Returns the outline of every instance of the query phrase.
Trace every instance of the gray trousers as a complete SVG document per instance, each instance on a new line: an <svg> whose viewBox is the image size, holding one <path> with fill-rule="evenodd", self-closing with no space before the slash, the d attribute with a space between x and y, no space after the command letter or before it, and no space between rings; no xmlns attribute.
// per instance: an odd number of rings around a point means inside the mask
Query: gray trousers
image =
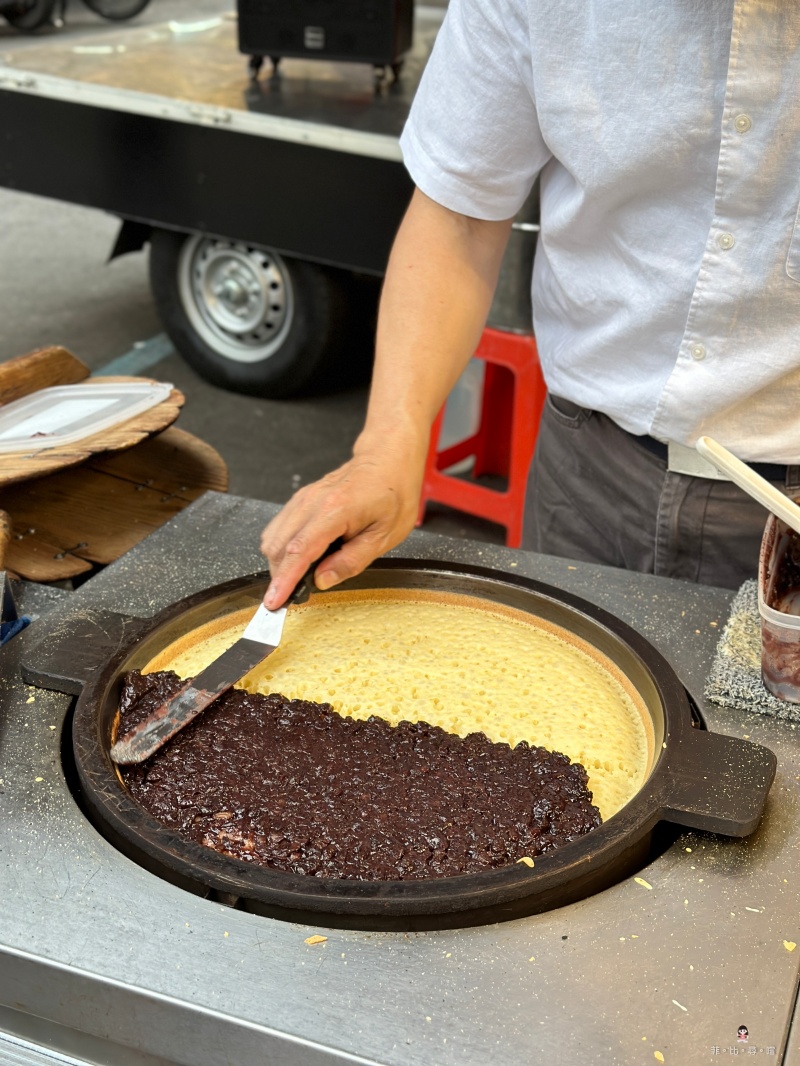
<svg viewBox="0 0 800 1066"><path fill-rule="evenodd" d="M523 547L529 550L727 588L737 588L744 580L757 575L760 542L767 515L766 510L732 483L668 472L665 463L605 415L568 404L559 410L549 396L544 410L528 484ZM787 477L779 487L793 496L800 495L799 467L787 467Z"/></svg>

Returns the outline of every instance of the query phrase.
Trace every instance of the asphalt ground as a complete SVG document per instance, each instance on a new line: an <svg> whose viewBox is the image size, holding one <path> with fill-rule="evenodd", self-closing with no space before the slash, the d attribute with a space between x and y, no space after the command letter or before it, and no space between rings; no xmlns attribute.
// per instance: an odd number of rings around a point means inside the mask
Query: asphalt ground
<svg viewBox="0 0 800 1066"><path fill-rule="evenodd" d="M178 425L215 445L230 467L230 490L236 494L284 503L294 491L347 459L362 422L367 398L366 386L292 400L270 401L226 392L203 381L173 352L163 333L149 288L147 250L107 262L119 220L94 210L0 188L0 361L48 344L63 344L97 372L112 365L120 373L119 358L126 357L125 372L148 374L174 383L187 397ZM119 25L103 21L76 0L70 0L65 27L23 37L0 19L0 51L38 46L49 37L68 35L75 43L100 42L105 33L118 32ZM135 22L139 25L174 19L187 21L220 14L232 9L224 0L155 0ZM425 528L452 535L503 543L503 530L492 524L433 505Z"/></svg>

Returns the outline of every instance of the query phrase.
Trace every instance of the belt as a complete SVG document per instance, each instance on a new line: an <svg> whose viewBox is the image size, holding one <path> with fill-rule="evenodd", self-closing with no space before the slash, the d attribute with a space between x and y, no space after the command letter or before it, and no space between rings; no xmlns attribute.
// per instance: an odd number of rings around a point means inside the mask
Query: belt
<svg viewBox="0 0 800 1066"><path fill-rule="evenodd" d="M666 463L668 471L700 477L727 481L731 480L705 459L694 449L671 441L665 442L649 436L627 435L638 442L650 452ZM785 465L766 463L748 463L749 467L768 481L786 484L789 468Z"/></svg>
<svg viewBox="0 0 800 1066"><path fill-rule="evenodd" d="M670 441L663 441L647 435L638 435L632 434L618 426L620 430L630 439L664 462L669 471L693 476L726 481L730 480L705 459L693 448ZM750 468L769 481L785 484L789 481L788 473L796 468L778 464L766 463L749 463ZM573 418L586 413L586 409L570 401L551 395L551 400L558 411Z"/></svg>

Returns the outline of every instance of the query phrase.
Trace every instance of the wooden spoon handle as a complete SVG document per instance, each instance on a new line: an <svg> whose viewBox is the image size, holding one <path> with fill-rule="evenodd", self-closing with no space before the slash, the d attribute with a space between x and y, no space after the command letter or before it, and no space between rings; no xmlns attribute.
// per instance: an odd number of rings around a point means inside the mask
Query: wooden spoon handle
<svg viewBox="0 0 800 1066"><path fill-rule="evenodd" d="M704 436L699 438L696 444L697 451L747 493L800 534L800 507L752 469L712 438Z"/></svg>

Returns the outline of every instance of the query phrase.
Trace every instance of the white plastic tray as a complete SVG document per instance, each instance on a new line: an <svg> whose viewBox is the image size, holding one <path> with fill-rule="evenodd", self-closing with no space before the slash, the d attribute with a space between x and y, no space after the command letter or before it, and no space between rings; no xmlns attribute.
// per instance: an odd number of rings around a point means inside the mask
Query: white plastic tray
<svg viewBox="0 0 800 1066"><path fill-rule="evenodd" d="M164 401L171 393L173 386L169 383L132 382L128 383L85 384L58 386L44 389L0 407L0 453L21 452L27 453L71 444L121 423Z"/></svg>

